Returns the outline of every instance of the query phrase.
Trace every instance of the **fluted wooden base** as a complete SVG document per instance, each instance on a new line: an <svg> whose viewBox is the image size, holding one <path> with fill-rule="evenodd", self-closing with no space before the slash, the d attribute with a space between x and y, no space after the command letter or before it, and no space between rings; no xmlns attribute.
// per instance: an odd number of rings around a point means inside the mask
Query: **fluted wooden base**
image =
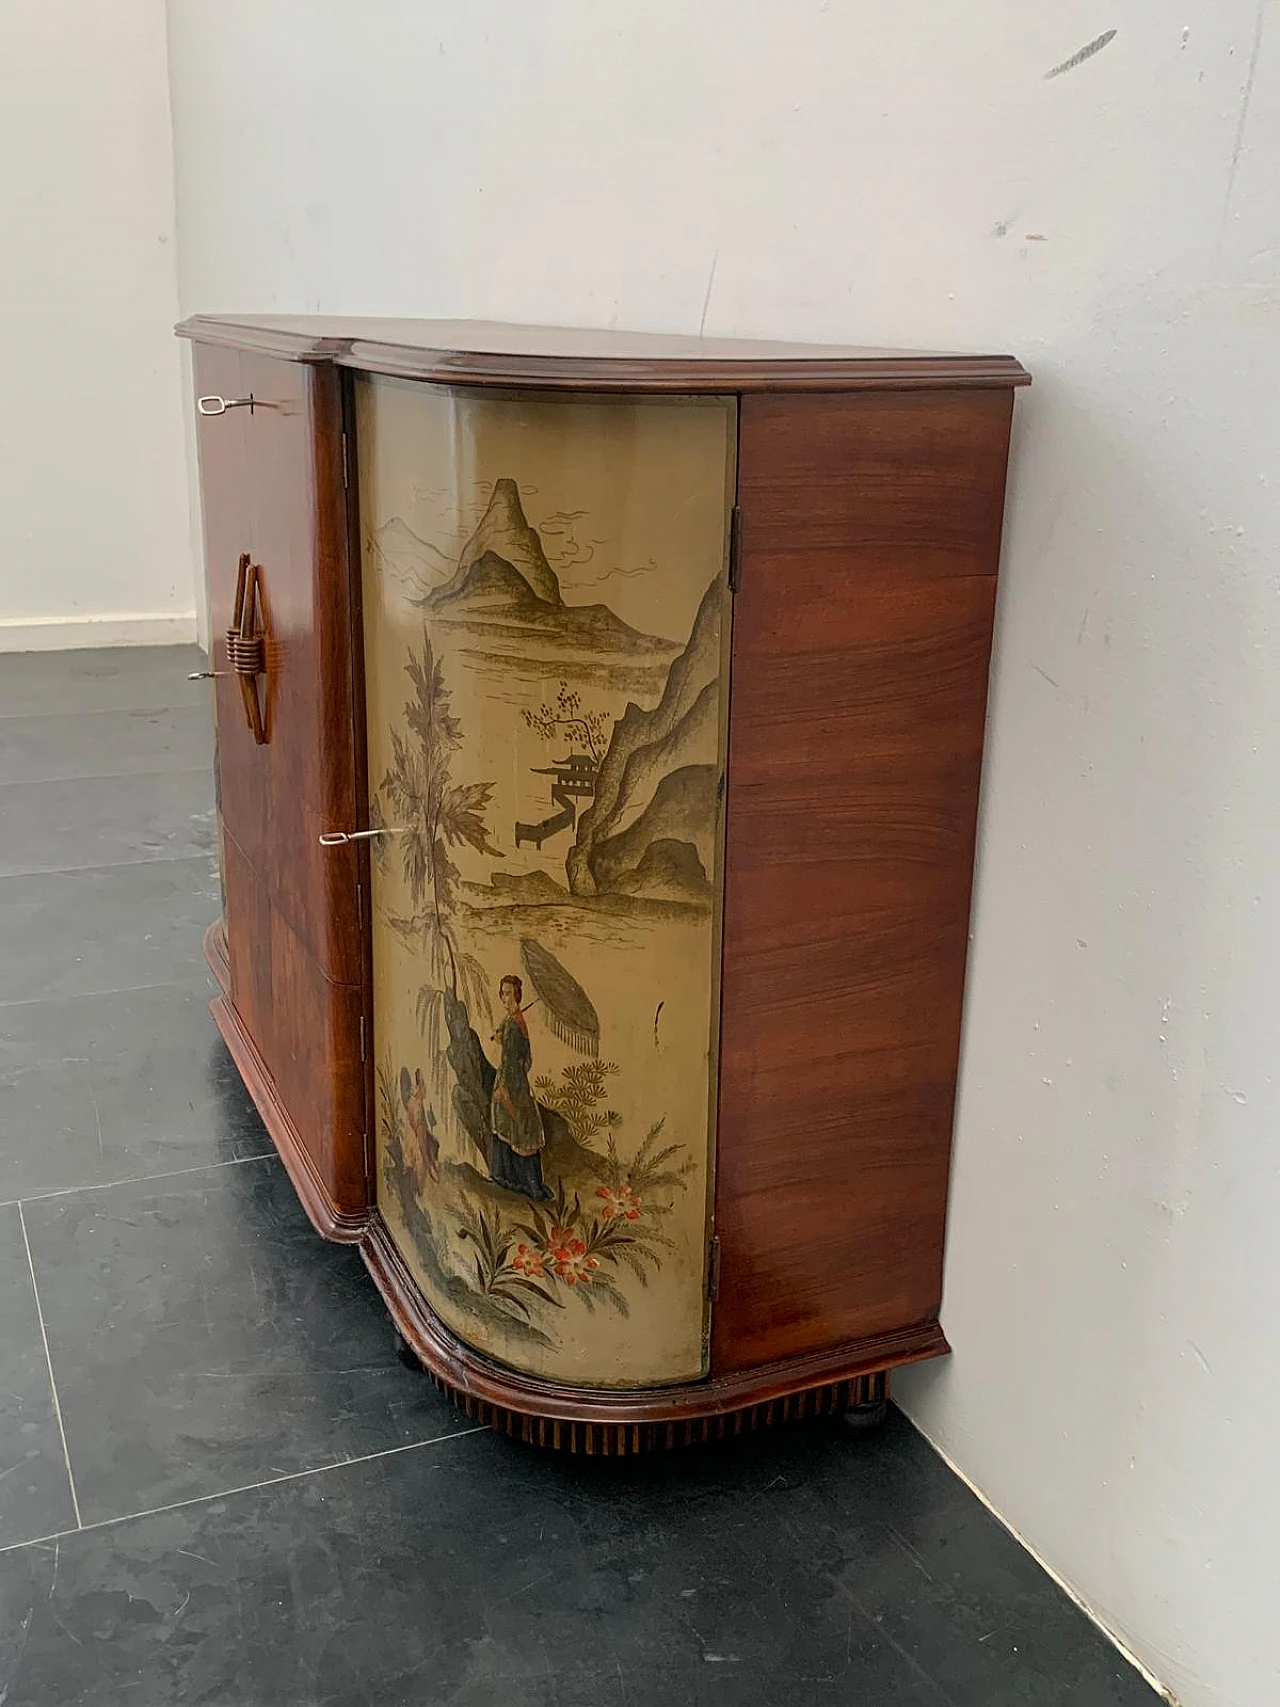
<svg viewBox="0 0 1280 1707"><path fill-rule="evenodd" d="M937 1323L811 1357L782 1361L766 1367L710 1375L702 1380L663 1388L589 1389L536 1380L490 1360L458 1338L428 1306L376 1209L360 1242L361 1253L392 1315L404 1361L420 1363L441 1391L468 1416L507 1435L535 1445L595 1455L618 1455L683 1446L729 1437L800 1418L843 1413L856 1424L875 1426L887 1397L889 1369L948 1349Z"/></svg>
<svg viewBox="0 0 1280 1707"><path fill-rule="evenodd" d="M882 1420L890 1380L886 1370L726 1412L663 1422L639 1423L599 1423L563 1420L521 1413L476 1398L427 1370L437 1388L470 1418L499 1432L534 1446L598 1456L620 1456L694 1445L749 1433L763 1427L824 1415L853 1414L862 1428Z"/></svg>

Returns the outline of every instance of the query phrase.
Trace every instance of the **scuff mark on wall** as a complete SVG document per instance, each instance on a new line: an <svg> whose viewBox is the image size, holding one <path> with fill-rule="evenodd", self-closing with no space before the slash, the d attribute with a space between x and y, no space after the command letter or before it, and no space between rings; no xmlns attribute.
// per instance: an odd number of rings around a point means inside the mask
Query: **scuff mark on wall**
<svg viewBox="0 0 1280 1707"><path fill-rule="evenodd" d="M1213 1370L1208 1360L1195 1341L1188 1339L1187 1345L1208 1375L1213 1376Z"/></svg>
<svg viewBox="0 0 1280 1707"><path fill-rule="evenodd" d="M1228 172L1219 233L1219 246L1224 235L1233 195L1238 166L1243 147L1246 125L1257 67L1263 32L1265 0L1259 0L1256 14L1252 46L1238 117L1235 139Z"/></svg>
<svg viewBox="0 0 1280 1707"><path fill-rule="evenodd" d="M713 254L705 291L698 332L699 337L704 336L707 318L718 261L718 245Z"/></svg>
<svg viewBox="0 0 1280 1707"><path fill-rule="evenodd" d="M1099 52L1116 36L1117 30L1113 28L1106 31L1087 44L1070 57L1044 74L1044 80L1053 79L1080 66Z"/></svg>

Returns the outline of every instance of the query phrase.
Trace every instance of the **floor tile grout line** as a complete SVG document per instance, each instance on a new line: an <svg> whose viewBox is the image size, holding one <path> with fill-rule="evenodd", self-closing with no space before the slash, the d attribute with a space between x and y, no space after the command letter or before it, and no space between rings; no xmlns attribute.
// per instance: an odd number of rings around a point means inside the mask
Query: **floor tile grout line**
<svg viewBox="0 0 1280 1707"><path fill-rule="evenodd" d="M142 706L128 705L88 708L77 710L60 710L0 711L0 722L23 719L30 722L79 718L93 718L116 715L125 716L154 716L172 712L188 711L209 717L209 705L197 698L189 702Z"/></svg>
<svg viewBox="0 0 1280 1707"><path fill-rule="evenodd" d="M118 715L127 716L154 716L177 711L199 711L203 708L198 700L191 702L171 702L161 705L129 705L86 707L81 709L60 711L32 710L0 711L0 723L21 720L32 722L48 719L89 718ZM204 709L208 715L207 703Z"/></svg>
<svg viewBox="0 0 1280 1707"><path fill-rule="evenodd" d="M195 712L201 708L196 705L175 705L99 705L85 708L82 712L0 712L0 724L33 724L57 717L164 717L165 712Z"/></svg>
<svg viewBox="0 0 1280 1707"><path fill-rule="evenodd" d="M18 877L49 876L66 874L79 875L97 870L110 870L132 865L216 861L216 849L204 850L196 849L189 853L177 854L158 860L137 860L109 861L90 865L30 871L0 872L0 883Z"/></svg>
<svg viewBox="0 0 1280 1707"><path fill-rule="evenodd" d="M10 879L59 876L63 875L78 876L99 871L110 871L139 867L158 867L170 863L180 863L191 859L216 860L216 849L182 854L162 854L152 857L100 862L83 866L26 868L11 870L0 870L0 882ZM211 805L208 812L212 816L217 808Z"/></svg>
<svg viewBox="0 0 1280 1707"><path fill-rule="evenodd" d="M62 1446L77 1531L84 1527L70 1457L63 1417L40 1298L39 1288L21 1201L17 1205L19 1220L27 1256L37 1314L50 1382L54 1410Z"/></svg>
<svg viewBox="0 0 1280 1707"><path fill-rule="evenodd" d="M159 1516L243 1494L340 1470L423 1449L480 1433L490 1432L488 1424L480 1424L430 1438L305 1469L151 1508L78 1524L77 1529L59 1531L0 1546L0 1554L55 1541L80 1533L87 1533L154 1516Z"/></svg>
<svg viewBox="0 0 1280 1707"><path fill-rule="evenodd" d="M97 871L108 871L150 866L159 867L172 863L201 862L215 864L217 857L216 849L169 855L156 858L101 862L97 864L79 866L0 871L0 884L15 880L61 876L81 877ZM209 808L212 813L217 808Z"/></svg>
<svg viewBox="0 0 1280 1707"><path fill-rule="evenodd" d="M109 782L144 777L161 777L170 778L197 775L212 777L214 766L212 753L208 764L175 766L156 769L130 770L92 771L66 775L0 779L0 790L11 788L48 786L99 781Z"/></svg>
<svg viewBox="0 0 1280 1707"><path fill-rule="evenodd" d="M202 980L195 972L188 977L167 979L135 986L113 987L99 990L75 991L60 995L56 994L13 1000L0 999L0 1010L8 1008L22 1008L127 995L162 989L184 989L196 992L200 991ZM203 978L211 992L214 987L206 973Z"/></svg>
<svg viewBox="0 0 1280 1707"><path fill-rule="evenodd" d="M198 1164L182 1169L132 1176L40 1192L26 1192L19 1198L0 1200L0 1209L16 1206L21 1210L23 1204L47 1201L64 1196L137 1184L144 1184L209 1172L226 1167L264 1160L279 1160L277 1152L272 1150L242 1157L226 1158L220 1161Z"/></svg>

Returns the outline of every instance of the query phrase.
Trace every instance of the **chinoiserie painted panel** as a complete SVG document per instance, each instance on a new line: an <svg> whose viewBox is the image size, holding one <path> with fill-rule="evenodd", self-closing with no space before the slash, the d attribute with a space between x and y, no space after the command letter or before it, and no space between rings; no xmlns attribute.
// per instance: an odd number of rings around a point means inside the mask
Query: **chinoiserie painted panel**
<svg viewBox="0 0 1280 1707"><path fill-rule="evenodd" d="M499 393L361 376L356 385L369 765L373 900L372 938L378 1204L429 1304L459 1336L494 1359L553 1382L621 1387L693 1380L706 1371L708 1218L714 1145L721 824L729 612L725 561L737 421L731 398L617 398Z"/></svg>

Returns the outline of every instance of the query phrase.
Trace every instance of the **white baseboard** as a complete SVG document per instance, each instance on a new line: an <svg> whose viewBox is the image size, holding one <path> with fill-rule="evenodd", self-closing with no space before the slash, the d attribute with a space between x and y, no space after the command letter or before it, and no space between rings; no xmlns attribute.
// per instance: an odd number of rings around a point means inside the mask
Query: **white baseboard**
<svg viewBox="0 0 1280 1707"><path fill-rule="evenodd" d="M196 640L196 613L192 611L178 615L146 613L81 617L49 617L32 619L0 618L0 653L104 647L187 644Z"/></svg>

